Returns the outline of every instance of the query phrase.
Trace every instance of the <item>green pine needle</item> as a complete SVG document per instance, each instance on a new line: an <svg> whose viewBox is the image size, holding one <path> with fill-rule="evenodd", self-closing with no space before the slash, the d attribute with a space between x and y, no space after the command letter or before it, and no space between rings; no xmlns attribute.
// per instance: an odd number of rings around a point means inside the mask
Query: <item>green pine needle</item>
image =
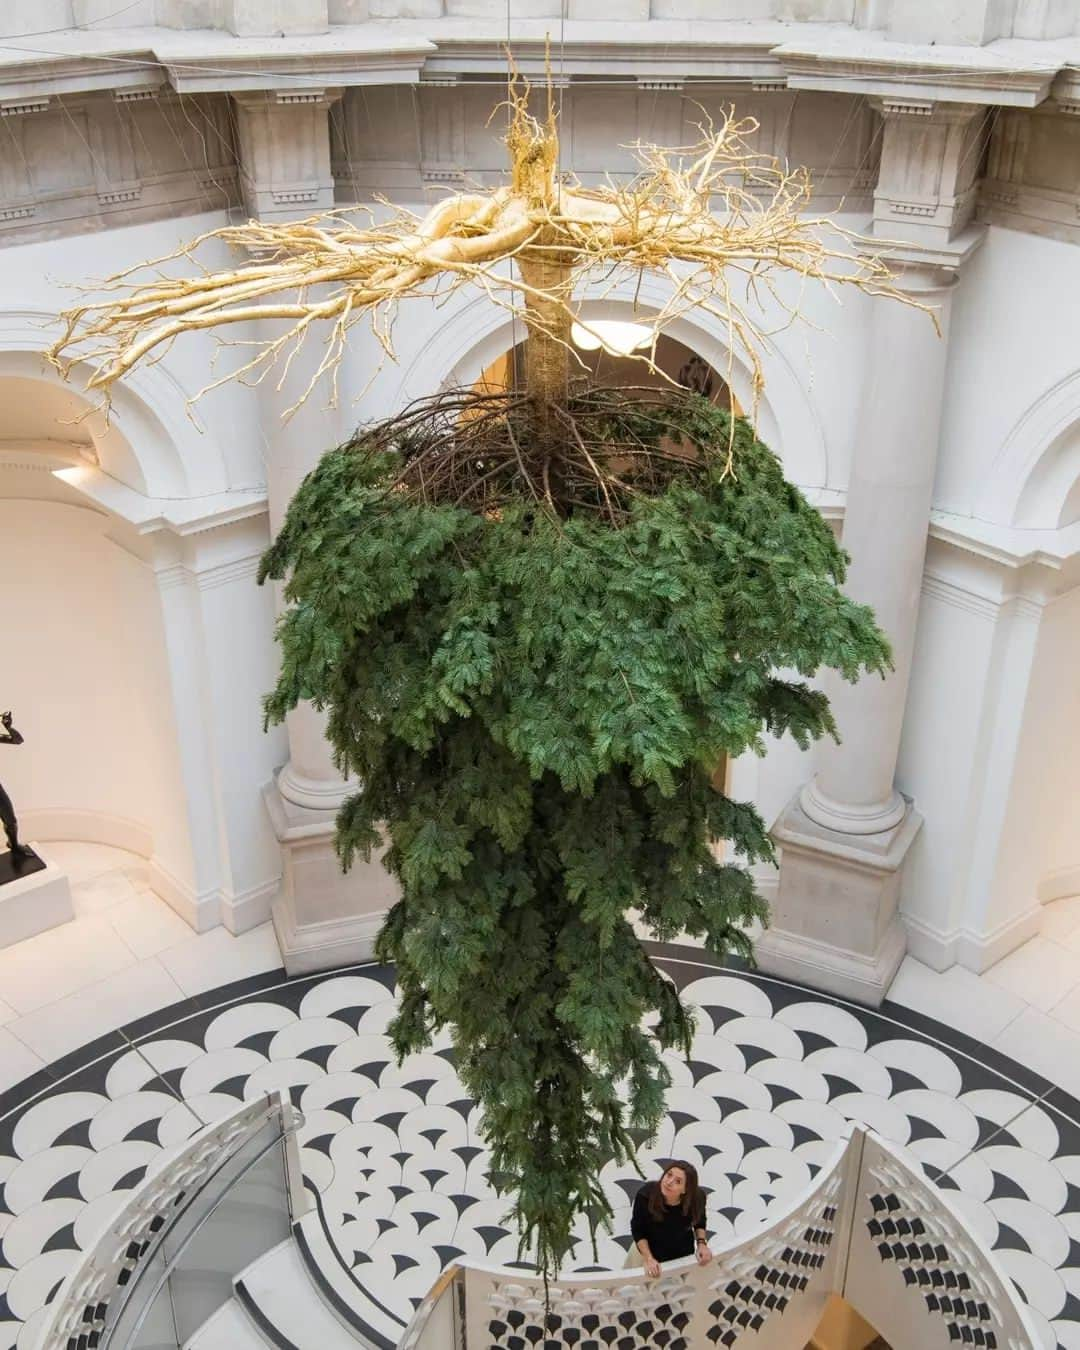
<svg viewBox="0 0 1080 1350"><path fill-rule="evenodd" d="M870 612L840 593L846 562L826 522L783 477L779 463L747 426L695 396L672 400L665 424L624 409L636 437L689 446L686 472L625 499L618 520L597 512L552 512L525 493L484 514L392 490L404 463L386 423L329 452L298 490L259 576L283 580L289 606L280 623L281 671L265 713L275 723L302 698L326 708L338 765L365 785L339 812L338 847L345 866L387 837L386 863L403 891L378 937L377 956L396 966L401 1008L389 1031L399 1057L424 1048L437 1028L451 1028L462 1084L481 1105L494 1176L513 1202L524 1248L551 1275L569 1253L573 1223L584 1213L593 1233L611 1217L598 1176L612 1159L627 1163L662 1121L668 1076L660 1050L689 1051L693 1024L674 987L648 960L627 917L632 909L659 941L690 933L716 954L752 955L747 929L767 915L746 868L774 854L757 810L715 791L710 778L721 757L764 751L763 734L789 734L803 747L836 729L825 696L803 682L827 666L849 679L889 669L889 649ZM739 861L718 864L709 845L722 838ZM608 398L606 417L619 440L618 403Z"/></svg>

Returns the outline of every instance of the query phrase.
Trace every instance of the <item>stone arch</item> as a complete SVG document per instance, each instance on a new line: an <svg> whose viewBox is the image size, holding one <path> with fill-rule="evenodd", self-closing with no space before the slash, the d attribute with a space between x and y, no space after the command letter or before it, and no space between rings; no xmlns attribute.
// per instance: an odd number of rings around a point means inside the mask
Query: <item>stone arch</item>
<svg viewBox="0 0 1080 1350"><path fill-rule="evenodd" d="M1010 430L997 454L988 480L976 503L975 516L995 523L1024 528L1059 529L1080 519L1080 371L1074 371L1057 382L1026 408Z"/></svg>
<svg viewBox="0 0 1080 1350"><path fill-rule="evenodd" d="M81 391L79 366L70 382L63 381L42 354L53 315L26 310L0 314L0 379L32 380L53 391L65 393L72 406L79 405L84 426L103 470L141 495L162 498L200 497L229 489L229 477L222 447L209 429L199 427L189 414L186 392L163 363L136 369L116 387L109 419L94 410L94 399Z"/></svg>
<svg viewBox="0 0 1080 1350"><path fill-rule="evenodd" d="M472 383L488 364L522 337L520 320L516 327L505 311L479 295L442 320L402 369L388 412L445 385ZM764 355L766 389L758 404L758 426L762 439L780 456L789 479L804 487L818 488L827 484L827 453L821 422L791 364L775 347ZM607 290L602 298L581 297L580 311L587 319L624 318L659 313L670 297L670 290L659 278L628 278ZM730 362L725 326L713 316L696 309L665 324L664 332L698 353L726 378ZM752 376L747 364L735 357L729 382L740 405L752 407Z"/></svg>

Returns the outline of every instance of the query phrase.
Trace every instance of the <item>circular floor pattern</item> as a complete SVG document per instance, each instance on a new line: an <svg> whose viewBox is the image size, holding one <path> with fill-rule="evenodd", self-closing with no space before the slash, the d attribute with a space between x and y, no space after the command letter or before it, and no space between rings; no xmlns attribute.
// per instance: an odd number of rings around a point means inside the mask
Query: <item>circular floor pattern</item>
<svg viewBox="0 0 1080 1350"><path fill-rule="evenodd" d="M506 1205L488 1186L477 1110L461 1091L446 1038L398 1068L384 1031L394 1009L392 972L374 965L287 982L279 972L216 991L108 1037L28 1083L0 1117L0 1350L24 1350L76 1251L92 1238L125 1191L139 1182L151 1158L243 1100L274 1086L288 1089L307 1119L301 1138L305 1177L318 1196L327 1233L343 1261L403 1324L442 1266L461 1253L508 1264L516 1258L516 1237L504 1221ZM672 1056L669 1116L658 1139L638 1159L648 1176L665 1157L695 1161L709 1194L709 1225L719 1241L752 1228L806 1184L847 1120L859 1120L905 1148L953 1198L998 1254L1035 1314L1048 1350L1080 1350L1080 1109L1076 1102L1020 1066L905 1009L873 1012L772 980L720 969L682 948L656 955L698 1011L698 1029L690 1062ZM631 1197L641 1181L631 1168L612 1168L606 1178L616 1217L614 1234L601 1239L596 1257L584 1239L575 1250L574 1268L610 1268L623 1263Z"/></svg>

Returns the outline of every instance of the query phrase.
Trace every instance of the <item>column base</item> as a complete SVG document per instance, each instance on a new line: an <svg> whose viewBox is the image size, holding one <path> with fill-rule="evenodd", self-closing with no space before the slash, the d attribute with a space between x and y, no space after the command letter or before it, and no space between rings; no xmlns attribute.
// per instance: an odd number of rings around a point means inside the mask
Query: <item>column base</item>
<svg viewBox="0 0 1080 1350"><path fill-rule="evenodd" d="M282 881L271 911L274 928L287 973L291 976L342 967L373 959L376 938L387 912L399 895L397 884L374 855L369 864L358 860L347 874L343 872L334 847L336 810L313 810L299 806L282 796L275 781L263 788L263 797L282 851Z"/></svg>
<svg viewBox="0 0 1080 1350"><path fill-rule="evenodd" d="M845 835L820 826L803 811L800 793L792 800L771 832L782 851L779 883L769 928L754 945L758 967L765 973L800 982L812 988L877 1007L882 1002L906 951L907 938L897 911L902 863L923 821L908 800L903 818L890 829L876 834Z"/></svg>

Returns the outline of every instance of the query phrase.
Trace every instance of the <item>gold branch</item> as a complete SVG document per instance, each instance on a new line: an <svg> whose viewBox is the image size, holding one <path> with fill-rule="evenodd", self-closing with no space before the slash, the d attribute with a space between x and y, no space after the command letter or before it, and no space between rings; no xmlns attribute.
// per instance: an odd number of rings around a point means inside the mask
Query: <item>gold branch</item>
<svg viewBox="0 0 1080 1350"><path fill-rule="evenodd" d="M299 403L325 373L334 381L352 325L366 317L387 356L394 317L403 299L474 285L525 323L534 351L526 364L548 402L567 362L553 350L569 347L569 324L576 318L574 292L601 270L659 274L671 283L671 297L651 321L655 334L675 317L697 306L720 320L728 330L730 364L741 354L752 370L755 397L763 382L761 354L769 338L754 288L764 283L785 324L799 317L799 301L786 299L777 283L782 274L914 304L865 242L828 219L805 215L810 189L805 171L790 172L749 146L756 122L731 116L702 128L698 144L675 149L636 144L642 173L629 184L586 189L576 180L560 183L554 105L542 124L528 112L528 85L510 68L510 184L488 193L463 193L440 202L422 217L400 208L384 223L363 225L343 210L289 224L254 221L209 232L167 256L111 276L102 286L108 295L63 312L64 330L48 357L66 376L76 362L90 364L89 386L108 398L113 385L142 361L156 359L183 333L277 320L290 325L280 337L253 340L256 356L206 389L271 364L319 320L333 324L326 352ZM238 268L171 277L159 270L182 259L198 267L194 249L212 238L248 251L258 259ZM655 371L655 341L634 357Z"/></svg>

